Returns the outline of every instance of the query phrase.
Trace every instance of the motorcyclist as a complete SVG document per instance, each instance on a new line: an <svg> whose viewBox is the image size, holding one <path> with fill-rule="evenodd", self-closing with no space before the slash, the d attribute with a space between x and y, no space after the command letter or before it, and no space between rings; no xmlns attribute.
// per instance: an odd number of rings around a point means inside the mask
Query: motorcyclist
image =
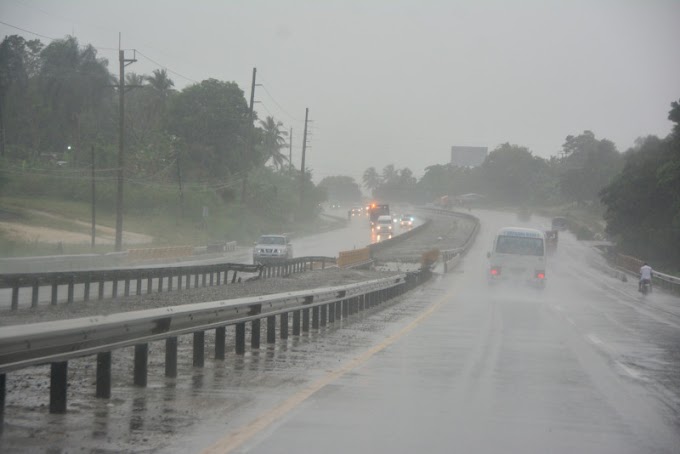
<svg viewBox="0 0 680 454"><path fill-rule="evenodd" d="M651 289L653 270L649 265L645 262L640 269L639 291L642 291L642 287L644 283L648 283Z"/></svg>

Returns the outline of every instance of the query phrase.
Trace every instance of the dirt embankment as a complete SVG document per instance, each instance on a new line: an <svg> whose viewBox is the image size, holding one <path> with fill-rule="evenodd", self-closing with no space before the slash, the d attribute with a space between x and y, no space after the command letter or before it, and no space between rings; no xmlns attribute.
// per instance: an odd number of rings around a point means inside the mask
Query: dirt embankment
<svg viewBox="0 0 680 454"><path fill-rule="evenodd" d="M86 230L91 229L91 224L36 210L26 210L26 213L60 225L72 225L73 229L60 228L38 225L30 225L18 219L7 219L0 222L0 229L7 238L16 241L55 244L91 244L91 233ZM100 225L95 225L95 239L97 245L111 245L115 243L115 228ZM144 244L153 242L153 237L148 235L130 232L123 232L123 242L127 244Z"/></svg>

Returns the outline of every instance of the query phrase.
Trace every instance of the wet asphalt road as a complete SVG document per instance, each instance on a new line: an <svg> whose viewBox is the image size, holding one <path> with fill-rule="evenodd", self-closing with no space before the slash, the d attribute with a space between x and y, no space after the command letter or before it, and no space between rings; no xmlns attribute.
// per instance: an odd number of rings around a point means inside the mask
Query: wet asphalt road
<svg viewBox="0 0 680 454"><path fill-rule="evenodd" d="M176 380L162 377L162 345L152 344L149 385L145 390L130 387L130 360L114 355L114 399L94 402L89 396L70 395L67 416L48 415L44 407L46 396L28 392L18 402L16 393L9 394L8 426L0 440L0 451L65 453L70 452L237 452L260 453L432 452L613 453L680 452L680 299L657 292L643 300L637 293L633 279L625 284L600 271L604 261L587 245L564 233L548 268L548 286L543 292L520 289L488 289L484 277L487 252L496 229L505 225L545 227L540 219L520 224L512 214L472 212L482 219L481 235L457 271L435 279L389 305L305 335L237 357L230 354L225 362L207 361L204 369L191 368L191 339L180 338L180 375ZM44 375L25 373L26 388L47 389ZM83 385L92 392L92 372L70 378L73 387Z"/></svg>
<svg viewBox="0 0 680 454"><path fill-rule="evenodd" d="M371 234L368 218L363 215L352 219L345 227L327 232L296 238L292 241L295 257L310 256L318 256L337 257L340 251L362 248L378 240ZM252 263L252 247L241 246L235 251L212 257L199 257L194 260L186 260L159 265L140 265L140 267L159 266L188 266L214 264L227 262L234 263ZM12 289L0 289L0 310L10 310ZM31 289L25 289L19 292L19 308L30 308L31 302ZM40 305L49 305L51 298L51 286L41 286L38 299ZM67 285L61 285L58 292L58 299L60 303L66 302L68 295ZM84 285L76 285L74 290L75 300L83 299ZM346 216L346 210L332 210L328 213L339 217ZM112 291L112 285L109 281L105 286L104 296L110 296ZM142 294L147 292L147 281L142 281ZM152 279L152 288L157 288L157 279ZM395 227L396 234L403 232L403 228ZM177 284L176 279L173 284L176 288Z"/></svg>
<svg viewBox="0 0 680 454"><path fill-rule="evenodd" d="M637 294L633 280L625 284L596 270L602 260L590 249L565 233L548 267L549 285L544 292L519 289L487 289L483 274L493 233L503 225L533 225L518 222L512 214L480 213L483 225L479 238L458 272L430 284L425 292L431 297L431 312L388 345L379 343L373 355L334 376L280 414L273 412L270 426L244 426L247 436L237 440L226 431L215 446L223 452L274 453L420 452L617 453L680 452L680 299L657 293L644 300ZM260 420L269 420L265 411Z"/></svg>

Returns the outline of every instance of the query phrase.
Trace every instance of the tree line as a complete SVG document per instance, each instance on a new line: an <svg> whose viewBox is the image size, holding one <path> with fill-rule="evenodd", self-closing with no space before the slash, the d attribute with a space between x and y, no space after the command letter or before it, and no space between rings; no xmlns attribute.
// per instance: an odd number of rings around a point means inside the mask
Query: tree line
<svg viewBox="0 0 680 454"><path fill-rule="evenodd" d="M266 210L281 203L267 199L274 190L277 198L286 198L284 212L293 211L294 197L286 191L275 191L276 187L290 186L301 177L282 150L287 144L283 123L270 116L262 119L251 113L243 91L235 82L207 79L178 90L166 69L156 69L149 76L128 71L125 77L125 142L126 146L125 171L126 179L158 184L176 184L179 179L214 190L227 203L241 201L241 188L238 184L251 172L255 179L249 179L245 202L256 209ZM81 46L77 39L71 36L44 44L39 40L28 40L18 35L10 35L0 43L0 157L5 167L19 166L27 172L33 169L87 169L91 164L91 148L95 149L98 176L104 179L112 176L117 166L119 123L118 79L108 69L108 61L98 55L97 49L90 45ZM312 212L323 195L306 171L306 211ZM266 199L264 206L255 202Z"/></svg>
<svg viewBox="0 0 680 454"><path fill-rule="evenodd" d="M366 169L362 178L364 186L374 198L422 203L431 202L445 195L453 197L471 193L483 195L490 203L514 206L581 206L602 214L607 224L606 231L618 244L623 252L658 261L673 269L680 269L680 103L672 102L668 119L675 124L671 133L666 139L651 136L638 139L635 146L623 153L619 152L612 141L605 139L598 139L592 131L567 136L559 155L546 159L536 156L526 147L504 143L495 148L478 167L458 167L451 164L438 164L427 167L423 176L417 181L409 168L399 169L387 164L380 173L373 167Z"/></svg>

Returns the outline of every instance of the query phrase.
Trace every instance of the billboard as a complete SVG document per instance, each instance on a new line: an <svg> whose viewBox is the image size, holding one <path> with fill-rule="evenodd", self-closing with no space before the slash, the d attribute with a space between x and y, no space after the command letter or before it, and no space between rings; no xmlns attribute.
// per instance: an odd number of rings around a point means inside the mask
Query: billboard
<svg viewBox="0 0 680 454"><path fill-rule="evenodd" d="M460 167L475 167L481 165L485 159L488 153L488 147L463 146L451 146L451 164Z"/></svg>

